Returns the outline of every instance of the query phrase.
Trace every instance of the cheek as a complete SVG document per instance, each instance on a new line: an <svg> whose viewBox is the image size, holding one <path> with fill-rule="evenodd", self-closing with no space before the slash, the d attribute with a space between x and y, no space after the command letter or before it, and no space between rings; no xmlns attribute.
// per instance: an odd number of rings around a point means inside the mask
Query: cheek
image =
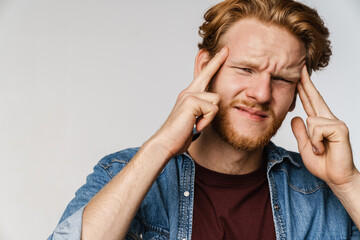
<svg viewBox="0 0 360 240"><path fill-rule="evenodd" d="M285 91L279 91L276 93L277 99L276 97L275 101L279 107L278 108L279 114L286 113L289 111L294 101L295 96L296 98L295 88L291 88L293 89L288 89Z"/></svg>
<svg viewBox="0 0 360 240"><path fill-rule="evenodd" d="M215 74L212 78L209 84L209 90L213 90L214 91L223 85L224 85L224 79L226 76L226 72L224 71L224 67L221 67Z"/></svg>
<svg viewBox="0 0 360 240"><path fill-rule="evenodd" d="M245 87L246 83L245 79L241 78L242 77L237 74L232 73L234 72L223 70L225 69L220 69L212 79L210 82L209 87L209 91L218 93L222 95L226 95L228 97L232 98L234 97L242 91Z"/></svg>
<svg viewBox="0 0 360 240"><path fill-rule="evenodd" d="M294 98L296 98L296 93L297 95L296 89L296 85L292 87L290 91L287 91L289 97L288 98L288 99L290 103L291 106L292 102L293 104Z"/></svg>

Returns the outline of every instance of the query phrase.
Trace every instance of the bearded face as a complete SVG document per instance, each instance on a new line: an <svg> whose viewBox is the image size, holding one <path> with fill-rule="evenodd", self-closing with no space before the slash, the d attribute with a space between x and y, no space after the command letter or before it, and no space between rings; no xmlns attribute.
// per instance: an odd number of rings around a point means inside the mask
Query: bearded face
<svg viewBox="0 0 360 240"><path fill-rule="evenodd" d="M264 147L275 134L281 125L287 113L293 109L296 97L296 87L301 77L301 70L305 63L306 50L305 46L298 38L279 26L265 24L253 19L244 19L235 23L223 36L224 45L229 49L228 57L210 82L208 91L219 94L220 100L218 113L212 122L211 126L220 138L235 148L250 151Z"/></svg>

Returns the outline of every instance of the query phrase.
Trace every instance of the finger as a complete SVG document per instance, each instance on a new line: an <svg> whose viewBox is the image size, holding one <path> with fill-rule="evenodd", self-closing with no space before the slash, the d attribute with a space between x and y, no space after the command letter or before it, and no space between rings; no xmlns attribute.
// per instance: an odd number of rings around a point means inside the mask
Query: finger
<svg viewBox="0 0 360 240"><path fill-rule="evenodd" d="M299 152L302 153L306 145L309 141L309 137L307 133L305 125L303 121L300 117L296 117L292 119L291 124L292 130L295 137L297 141L298 145Z"/></svg>
<svg viewBox="0 0 360 240"><path fill-rule="evenodd" d="M204 117L203 115L209 114L212 110L217 112L218 107L216 103L212 103L211 101L218 102L219 98L218 94L205 92L203 93L185 93L177 102L174 107L173 111L180 115L185 117L194 124Z"/></svg>
<svg viewBox="0 0 360 240"><path fill-rule="evenodd" d="M318 126L314 127L313 133L311 138L310 139L311 143L313 147L313 150L315 154L320 155L324 153L325 151L325 145L323 145L327 142L329 142L329 137L330 139L332 135L336 134L336 125L320 125L322 126Z"/></svg>
<svg viewBox="0 0 360 240"><path fill-rule="evenodd" d="M199 132L200 132L207 126L211 123L218 111L218 106L213 104L209 104L207 101L206 103L199 105L199 111L200 111L202 115L197 119L196 124L196 131Z"/></svg>
<svg viewBox="0 0 360 240"><path fill-rule="evenodd" d="M332 122L328 124L323 124L319 125L319 124L314 127L313 130L312 136L310 137L311 145L312 143L314 153L319 154L323 154L325 151L326 144L342 143L350 141L349 140L348 129L346 125L342 122L340 121L336 121L338 122Z"/></svg>
<svg viewBox="0 0 360 240"><path fill-rule="evenodd" d="M191 105L191 110L190 110L193 115L194 119L194 122L196 126L196 130L197 132L201 132L207 125L209 125L214 118L219 109L218 105L214 104L211 103L205 100L203 100L199 98L189 98L188 101L190 107ZM184 112L184 110L181 111Z"/></svg>
<svg viewBox="0 0 360 240"><path fill-rule="evenodd" d="M195 98L203 100L216 105L219 103L220 99L220 95L216 93L205 92L199 93L187 92L182 93L184 94L179 95L179 97L180 101L184 101L188 98Z"/></svg>
<svg viewBox="0 0 360 240"><path fill-rule="evenodd" d="M187 89L188 91L193 92L204 92L207 88L211 79L219 69L221 66L225 61L228 55L228 51L227 47L224 47L212 58L190 85Z"/></svg>
<svg viewBox="0 0 360 240"><path fill-rule="evenodd" d="M297 88L299 95L301 101L304 109L306 113L309 117L314 116L316 116L316 114L303 88L302 83L298 83Z"/></svg>
<svg viewBox="0 0 360 240"><path fill-rule="evenodd" d="M309 74L305 65L303 66L301 77L301 83L305 93L306 94L313 109L316 114L316 116L320 116L330 118L335 118L335 117L331 112L329 108L323 98L318 91L311 80Z"/></svg>
<svg viewBox="0 0 360 240"><path fill-rule="evenodd" d="M308 131L308 134L310 138L313 136L314 129L316 126L325 125L340 124L344 123L342 121L335 119L331 119L320 117L308 117L306 120L307 127Z"/></svg>
<svg viewBox="0 0 360 240"><path fill-rule="evenodd" d="M313 152L318 155L323 153L325 150L324 141L326 140L319 130L321 130L322 126L326 126L333 125L337 124L337 120L319 117L310 117L306 119L307 125L308 133L312 147Z"/></svg>

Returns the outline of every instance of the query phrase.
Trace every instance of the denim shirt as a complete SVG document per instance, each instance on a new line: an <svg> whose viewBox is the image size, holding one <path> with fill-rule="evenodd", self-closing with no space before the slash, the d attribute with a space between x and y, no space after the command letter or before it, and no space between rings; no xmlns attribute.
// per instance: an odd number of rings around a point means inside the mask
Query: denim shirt
<svg viewBox="0 0 360 240"><path fill-rule="evenodd" d="M332 239L336 240L349 239L360 239L360 233L343 207L326 183L312 175L305 167L298 153L290 152L276 146L271 141L265 149L268 158L267 169L267 176L269 184L273 217L276 233L276 239L302 239L321 240ZM188 154L184 153L176 156L171 159L154 183L143 201L131 224L125 239L170 239L187 240L191 239L192 229L194 190L195 166L194 162ZM125 166L135 154L139 148L131 148L104 157L94 168L94 172L87 177L86 183L77 191L74 199L70 202L53 233L48 239L81 239L82 215L84 208L91 198Z"/></svg>

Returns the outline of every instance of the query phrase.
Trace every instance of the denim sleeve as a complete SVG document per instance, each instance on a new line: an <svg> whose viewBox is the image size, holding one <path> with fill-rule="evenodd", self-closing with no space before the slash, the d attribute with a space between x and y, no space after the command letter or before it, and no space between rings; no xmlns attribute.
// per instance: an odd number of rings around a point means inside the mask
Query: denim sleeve
<svg viewBox="0 0 360 240"><path fill-rule="evenodd" d="M93 173L87 176L86 182L75 194L75 196L68 205L65 210L57 226L52 234L47 240L55 239L53 240L68 239L80 239L81 237L82 217L84 208L94 195L98 192L110 181L112 177L107 170L106 166L107 167L111 165L111 160L109 155L100 161L94 168Z"/></svg>
<svg viewBox="0 0 360 240"><path fill-rule="evenodd" d="M351 240L360 240L360 233L355 224L352 222L352 231Z"/></svg>

